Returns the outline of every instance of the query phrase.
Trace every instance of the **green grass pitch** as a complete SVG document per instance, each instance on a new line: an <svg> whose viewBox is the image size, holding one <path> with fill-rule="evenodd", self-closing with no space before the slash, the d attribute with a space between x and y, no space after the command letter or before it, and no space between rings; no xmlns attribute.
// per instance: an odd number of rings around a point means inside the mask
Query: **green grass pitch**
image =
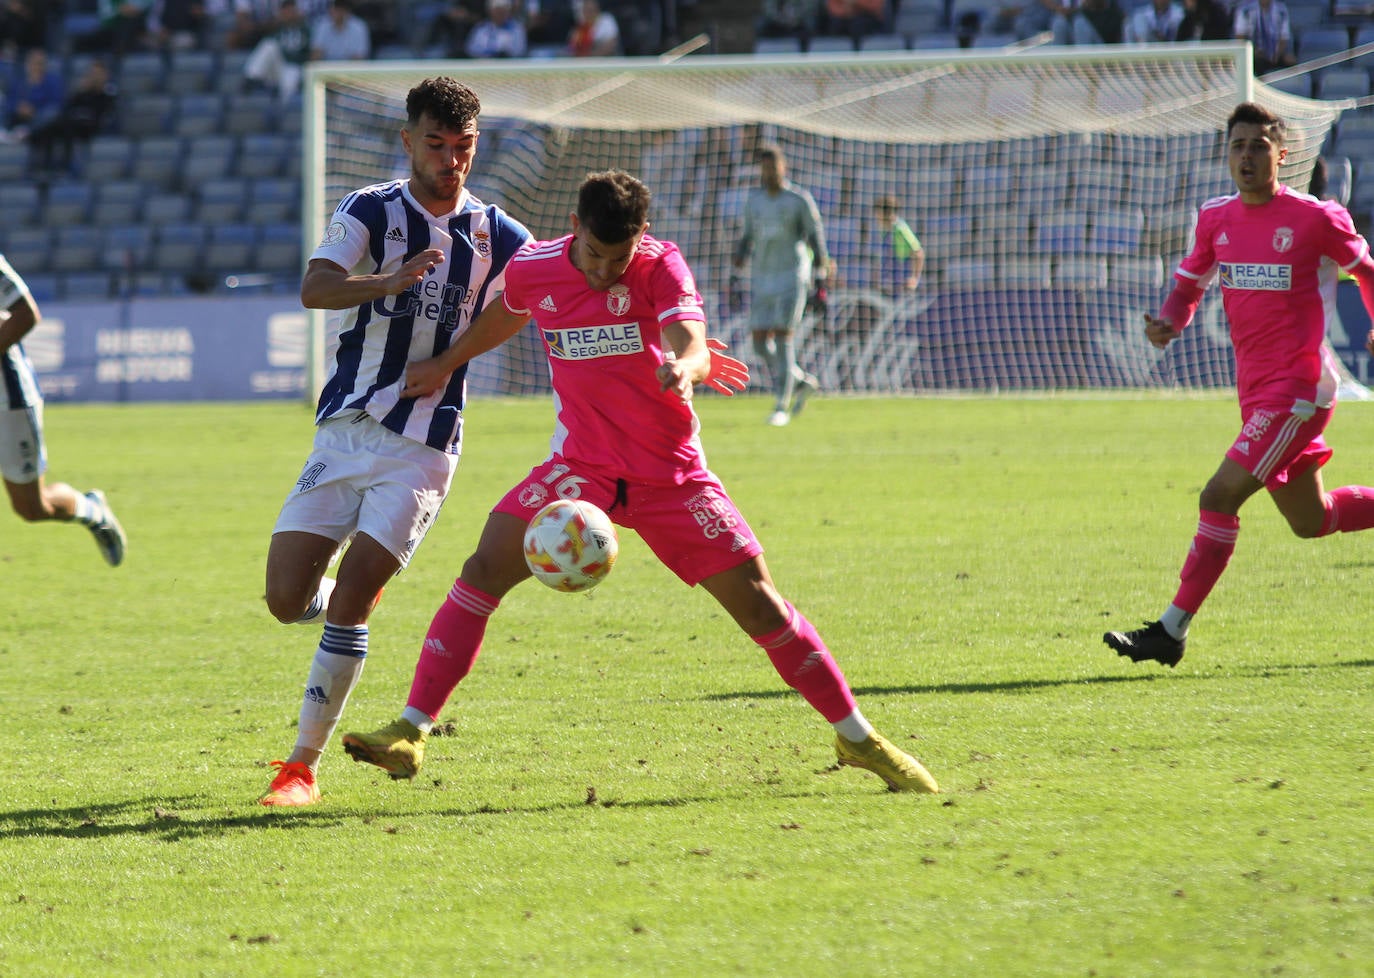
<svg viewBox="0 0 1374 978"><path fill-rule="evenodd" d="M592 594L563 596L528 582L506 599L415 783L394 783L331 747L321 768L322 804L299 812L261 809L269 761L287 754L316 631L273 623L261 602L264 555L277 509L310 446L311 413L299 405L48 406L50 478L105 489L131 537L126 566L108 570L84 530L0 519L0 975L146 976L925 976L1199 976L1369 976L1374 958L1373 654L1369 636L1374 533L1297 541L1262 496L1246 508L1236 559L1195 625L1179 669L1122 661L1100 643L1101 632L1156 616L1168 600L1195 524L1197 493L1232 437L1238 413L1229 397L819 399L787 429L766 427L766 398L701 399L707 455L763 539L777 584L819 627L877 727L923 760L945 788L941 797L892 796L871 774L834 768L829 732L704 593L683 588L627 533L615 573ZM373 729L400 710L425 626L473 543L491 502L546 452L552 410L544 401L475 401L454 492L412 568L392 582L372 623L371 656L342 729ZM1374 483L1374 407L1352 404L1336 412L1327 484Z"/></svg>

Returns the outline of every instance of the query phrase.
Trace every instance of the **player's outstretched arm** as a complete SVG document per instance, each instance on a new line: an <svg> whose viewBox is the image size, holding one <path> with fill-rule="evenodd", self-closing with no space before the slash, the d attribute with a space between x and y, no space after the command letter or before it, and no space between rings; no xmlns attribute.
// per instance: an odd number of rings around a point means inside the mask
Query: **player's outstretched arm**
<svg viewBox="0 0 1374 978"><path fill-rule="evenodd" d="M444 253L438 249L426 249L413 257L394 271L385 275L351 275L337 264L326 259L313 259L309 264L301 285L301 300L304 307L319 309L346 309L389 295L397 295L421 281L428 272L444 261Z"/></svg>
<svg viewBox="0 0 1374 978"><path fill-rule="evenodd" d="M707 344L704 322L694 320L679 321L666 325L663 332L664 338L674 354L656 369L662 391L675 393L684 403L691 399L694 384L708 380L711 363L711 351Z"/></svg>
<svg viewBox="0 0 1374 978"><path fill-rule="evenodd" d="M452 372L482 353L495 348L519 331L532 317L527 313L517 313L510 311L499 297L485 308L458 339L444 351L435 357L407 364L405 383L401 392L402 397L420 397L431 393L446 384Z"/></svg>
<svg viewBox="0 0 1374 978"><path fill-rule="evenodd" d="M1359 263L1347 271L1356 281L1364 307L1372 320L1374 320L1374 256L1367 253ZM1374 355L1374 330L1372 330L1366 340L1366 348Z"/></svg>

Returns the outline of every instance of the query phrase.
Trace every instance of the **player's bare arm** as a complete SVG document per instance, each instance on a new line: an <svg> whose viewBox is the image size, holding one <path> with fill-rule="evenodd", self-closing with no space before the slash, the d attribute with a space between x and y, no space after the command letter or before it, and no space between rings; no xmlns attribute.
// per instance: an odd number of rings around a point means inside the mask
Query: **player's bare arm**
<svg viewBox="0 0 1374 978"><path fill-rule="evenodd" d="M315 259L310 262L302 281L301 298L304 307L320 309L346 309L389 295L396 295L417 284L435 267L444 261L444 253L438 249L426 249L407 261L394 271L388 274L352 275L335 263L326 259Z"/></svg>
<svg viewBox="0 0 1374 978"><path fill-rule="evenodd" d="M20 298L7 310L0 313L0 354L4 352L24 338L36 324L39 318L36 304L30 299Z"/></svg>
<svg viewBox="0 0 1374 978"><path fill-rule="evenodd" d="M1347 271L1357 283L1363 304L1371 319L1374 320L1374 257L1367 252L1358 264ZM1366 349L1374 355L1374 328L1366 339Z"/></svg>
<svg viewBox="0 0 1374 978"><path fill-rule="evenodd" d="M531 314L511 312L499 298L490 304L474 319L469 328L438 356L407 364L405 384L400 394L405 397L422 397L444 386L452 372L477 356L500 345L510 338L530 321Z"/></svg>
<svg viewBox="0 0 1374 978"><path fill-rule="evenodd" d="M664 338L675 355L657 368L657 377L663 391L675 393L684 403L691 399L694 385L707 379L710 373L711 361L711 351L706 342L704 322L693 320L673 322L664 327Z"/></svg>

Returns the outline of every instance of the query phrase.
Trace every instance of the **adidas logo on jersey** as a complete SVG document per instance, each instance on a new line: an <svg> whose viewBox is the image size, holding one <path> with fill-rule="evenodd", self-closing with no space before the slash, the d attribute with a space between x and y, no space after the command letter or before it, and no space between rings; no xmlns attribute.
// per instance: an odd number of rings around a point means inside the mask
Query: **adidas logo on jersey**
<svg viewBox="0 0 1374 978"><path fill-rule="evenodd" d="M1229 238L1225 231L1222 231L1215 243L1218 246L1226 245L1229 244Z"/></svg>
<svg viewBox="0 0 1374 978"><path fill-rule="evenodd" d="M557 312L557 308L553 300L551 295L546 294L546 296L542 299L538 305L539 309L549 312Z"/></svg>
<svg viewBox="0 0 1374 978"><path fill-rule="evenodd" d="M1250 452L1250 442L1247 440L1236 442L1235 447L1237 451L1248 456Z"/></svg>
<svg viewBox="0 0 1374 978"><path fill-rule="evenodd" d="M388 241L404 243L407 238L398 225L390 229L386 234L384 239Z"/></svg>

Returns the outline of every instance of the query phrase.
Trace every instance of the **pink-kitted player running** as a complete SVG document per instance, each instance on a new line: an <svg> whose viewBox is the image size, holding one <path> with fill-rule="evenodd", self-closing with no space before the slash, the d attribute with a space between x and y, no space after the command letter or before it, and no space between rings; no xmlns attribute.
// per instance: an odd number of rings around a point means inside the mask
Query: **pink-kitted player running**
<svg viewBox="0 0 1374 978"><path fill-rule="evenodd" d="M1325 312L1318 288L1318 268L1325 256L1357 280L1364 305L1374 316L1374 260L1343 205L1288 189L1277 178L1287 155L1284 121L1259 105L1244 102L1227 120L1228 167L1238 193L1208 200L1200 207L1193 248L1175 273L1175 285L1158 316L1146 316L1145 336L1162 350L1189 324L1207 286L1216 278L1220 283L1236 359L1242 428L1201 494L1198 529L1180 573L1181 587L1159 619L1133 631L1105 633L1105 644L1135 661L1154 660L1174 667L1182 657L1190 621L1216 584L1236 548L1240 510L1247 499L1264 487L1297 537L1310 538L1374 527L1374 488L1351 486L1325 491L1320 470L1333 453L1322 438L1336 401L1336 368L1324 346Z"/></svg>
<svg viewBox="0 0 1374 978"><path fill-rule="evenodd" d="M533 515L553 498L582 498L606 511L617 524L635 530L660 560L689 586L702 585L766 654L780 676L835 728L838 762L872 771L896 791L939 792L936 782L920 763L878 734L860 712L844 676L813 625L776 590L763 557L762 546L716 476L707 468L693 404L694 384L705 383L728 395L746 386L749 371L706 337L705 317L693 277L676 245L648 236L649 189L623 170L589 174L580 187L570 235L526 246L507 266L504 292L445 353L409 366L402 396L421 396L443 384L452 370L510 338L534 318L548 355L556 415L550 455L495 505L477 546L428 628L405 710L396 721L373 733L344 735L344 748L354 759L376 764L397 778L412 778L421 766L427 734L450 696L476 660L490 618L508 591L531 576L523 555L522 536Z"/></svg>

